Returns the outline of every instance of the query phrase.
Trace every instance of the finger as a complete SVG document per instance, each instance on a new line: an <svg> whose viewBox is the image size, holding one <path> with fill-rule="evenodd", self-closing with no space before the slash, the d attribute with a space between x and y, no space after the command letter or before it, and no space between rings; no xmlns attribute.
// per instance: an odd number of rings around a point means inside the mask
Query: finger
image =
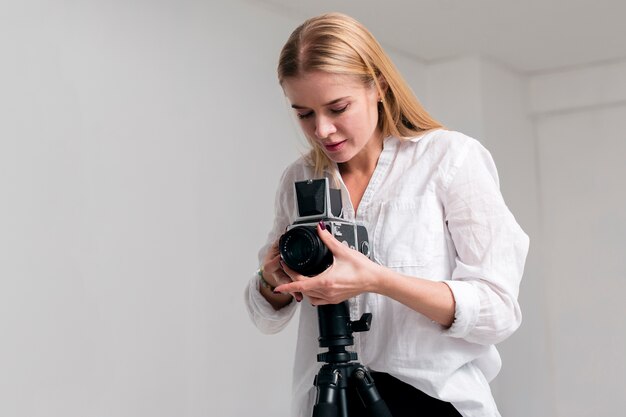
<svg viewBox="0 0 626 417"><path fill-rule="evenodd" d="M279 242L277 239L273 244L270 249L270 252L273 254L271 255L275 255L279 254Z"/></svg>
<svg viewBox="0 0 626 417"><path fill-rule="evenodd" d="M261 270L264 277L273 277L275 278L282 277L285 275L284 271L280 267L280 265L277 260L270 259L266 261L266 263L262 266ZM291 280L288 276L288 281L292 281Z"/></svg>
<svg viewBox="0 0 626 417"><path fill-rule="evenodd" d="M320 222L317 227L318 235L322 241L334 255L338 253L344 249L344 245L331 234L326 228L322 226L322 222Z"/></svg>
<svg viewBox="0 0 626 417"><path fill-rule="evenodd" d="M278 285L273 291L285 294L290 293L299 303L304 298L302 292L296 291L284 290L284 285L289 285L289 281L294 282L298 282L307 278L297 273L291 269L280 259L279 262L282 274L286 276L288 284Z"/></svg>
<svg viewBox="0 0 626 417"><path fill-rule="evenodd" d="M278 286L279 285L292 282L292 279L286 273L281 270L274 274L275 280Z"/></svg>
<svg viewBox="0 0 626 417"><path fill-rule="evenodd" d="M281 261L280 255L277 254L271 258L269 262L271 263L271 268L273 272L280 271L282 271L282 268L280 264L280 259Z"/></svg>
<svg viewBox="0 0 626 417"><path fill-rule="evenodd" d="M326 293L326 281L320 278L300 276L304 279L300 280L294 280L290 283L278 286L276 290L280 292L287 292L291 293L296 292L301 292L306 295L319 296Z"/></svg>
<svg viewBox="0 0 626 417"><path fill-rule="evenodd" d="M288 267L282 259L279 260L279 261L281 269L294 281L302 281L309 278L305 276L300 274L292 269Z"/></svg>
<svg viewBox="0 0 626 417"><path fill-rule="evenodd" d="M284 293L303 293L307 292L307 281L292 281L294 282L279 285L275 289L276 292Z"/></svg>

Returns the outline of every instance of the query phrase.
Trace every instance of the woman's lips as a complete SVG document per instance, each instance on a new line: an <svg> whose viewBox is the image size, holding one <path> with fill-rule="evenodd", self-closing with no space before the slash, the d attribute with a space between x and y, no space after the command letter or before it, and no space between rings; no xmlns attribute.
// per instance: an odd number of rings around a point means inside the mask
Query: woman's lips
<svg viewBox="0 0 626 417"><path fill-rule="evenodd" d="M341 149L343 146L347 141L348 140L342 140L344 141L334 143L326 144L324 146L327 151L331 152L335 152Z"/></svg>

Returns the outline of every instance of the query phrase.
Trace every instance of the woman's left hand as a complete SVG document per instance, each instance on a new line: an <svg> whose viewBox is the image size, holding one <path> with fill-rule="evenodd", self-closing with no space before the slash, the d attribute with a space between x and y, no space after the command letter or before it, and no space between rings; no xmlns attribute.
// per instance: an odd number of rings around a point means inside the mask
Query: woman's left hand
<svg viewBox="0 0 626 417"><path fill-rule="evenodd" d="M283 270L289 275L293 282L276 287L275 291L283 293L292 293L299 292L308 297L312 305L337 304L364 292L373 292L375 288L380 266L356 250L352 249L338 241L330 232L318 224L317 229L319 237L332 253L334 257L334 264L318 275L313 277L303 276L282 263Z"/></svg>

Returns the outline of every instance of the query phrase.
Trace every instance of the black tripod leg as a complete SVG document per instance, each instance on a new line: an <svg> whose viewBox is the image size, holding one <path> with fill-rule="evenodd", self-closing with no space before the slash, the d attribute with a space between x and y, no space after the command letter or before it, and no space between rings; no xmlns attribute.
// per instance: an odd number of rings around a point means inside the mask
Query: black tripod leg
<svg viewBox="0 0 626 417"><path fill-rule="evenodd" d="M359 395L370 417L392 417L391 412L375 387L373 379L369 373L365 368L359 367L352 374L352 379Z"/></svg>
<svg viewBox="0 0 626 417"><path fill-rule="evenodd" d="M315 380L315 385L317 388L317 398L313 410L313 417L347 417L347 411L346 390L341 387L341 380L342 376L339 370L325 366L321 368Z"/></svg>

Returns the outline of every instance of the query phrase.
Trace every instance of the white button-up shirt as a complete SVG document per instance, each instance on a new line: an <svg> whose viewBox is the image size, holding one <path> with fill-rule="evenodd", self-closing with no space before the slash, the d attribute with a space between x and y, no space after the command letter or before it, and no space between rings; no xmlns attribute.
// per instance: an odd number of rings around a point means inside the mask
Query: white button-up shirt
<svg viewBox="0 0 626 417"><path fill-rule="evenodd" d="M457 132L434 130L411 140L385 139L382 153L355 215L348 193L335 165L327 177L337 177L342 193L344 219L365 225L369 233L371 258L376 262L406 275L444 282L451 288L456 304L454 324L447 329L393 299L374 293L364 293L350 300L351 319L355 320L368 311L373 314L371 331L353 334L356 343L346 349L356 351L360 363L375 371L386 372L433 397L449 402L464 416L500 416L488 385L500 370L501 360L495 346L514 332L522 321L517 298L529 241L503 201L496 168L489 152L477 141ZM245 299L251 319L262 332L271 333L280 331L292 317L296 308L301 308L293 378L293 416L311 417L315 398L314 378L322 364L317 362L316 355L326 350L318 347L318 321L316 308L306 302L290 304L276 312L261 295L257 277L252 277L246 289ZM270 246L297 217L292 183L313 178L313 167L302 157L285 170L277 192L275 222L265 245L258 253L260 263Z"/></svg>

